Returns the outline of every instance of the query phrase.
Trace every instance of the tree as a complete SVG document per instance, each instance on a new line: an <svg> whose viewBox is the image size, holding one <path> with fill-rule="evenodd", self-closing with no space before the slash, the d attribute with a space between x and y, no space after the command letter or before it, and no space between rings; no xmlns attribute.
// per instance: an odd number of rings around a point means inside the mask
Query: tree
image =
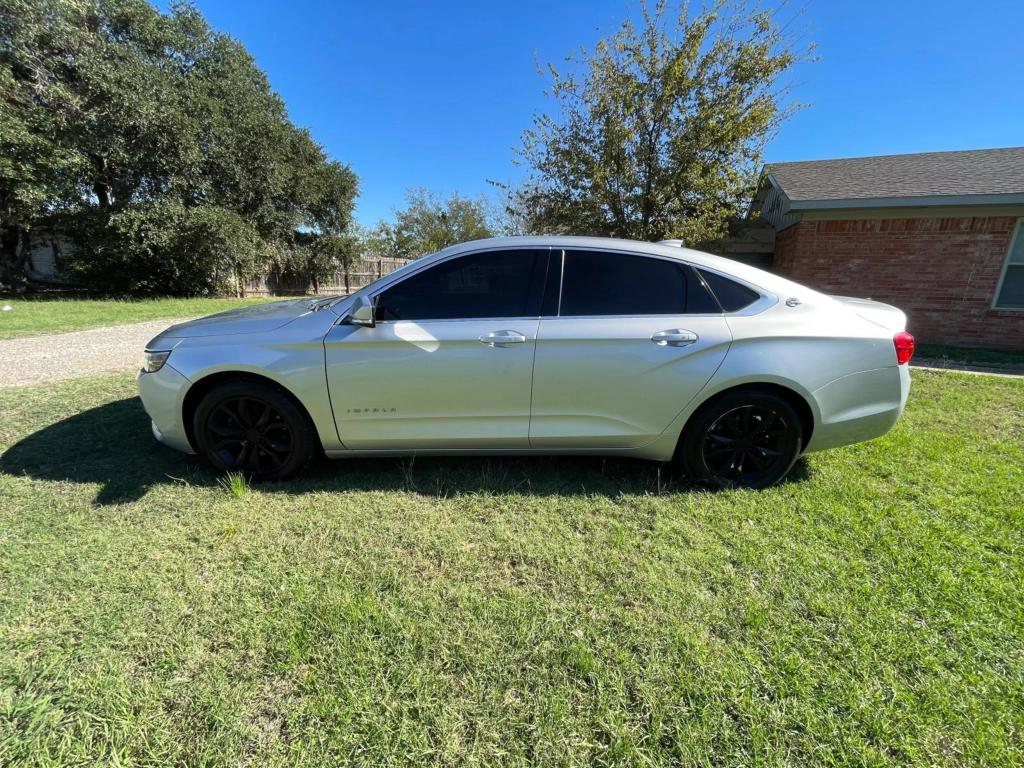
<svg viewBox="0 0 1024 768"><path fill-rule="evenodd" d="M394 226L390 223L382 220L371 228L353 225L350 229L359 244L359 250L364 257L372 259L390 258L404 258L399 251Z"/></svg>
<svg viewBox="0 0 1024 768"><path fill-rule="evenodd" d="M173 197L166 197L118 211L108 217L96 216L89 227L80 219L75 236L90 243L89 256L73 259L72 270L85 282L115 293L191 295L219 293L229 290L239 293L245 280L260 270L275 257L275 244L264 239L252 224L236 212L217 206L188 206Z"/></svg>
<svg viewBox="0 0 1024 768"><path fill-rule="evenodd" d="M47 4L30 0L0 0L0 285L18 288L23 286L30 230L41 217L58 213L61 202L74 194L76 176L84 164L84 157L60 143L61 130L69 112L70 95L57 72L68 49L74 45L70 26L62 15L47 18Z"/></svg>
<svg viewBox="0 0 1024 768"><path fill-rule="evenodd" d="M315 293L319 293L320 282L341 267L343 273L346 294L350 291L350 272L360 253L360 241L351 231L338 235L310 232L296 232L293 243L278 266L278 273L285 283L299 282L309 286Z"/></svg>
<svg viewBox="0 0 1024 768"><path fill-rule="evenodd" d="M397 212L393 225L381 224L375 231L375 236L381 244L378 249L406 258L417 258L461 242L494 236L494 227L486 200L465 198L456 193L443 201L434 194L422 189L407 190L406 208Z"/></svg>
<svg viewBox="0 0 1024 768"><path fill-rule="evenodd" d="M6 160L0 163L0 198L4 247L2 282L17 280L18 254L35 225L57 223L76 245L69 269L81 280L108 289L155 293L202 293L226 289L283 258L299 229L338 237L348 224L358 185L350 168L330 160L306 131L291 124L284 105L243 47L230 37L214 32L192 5L176 4L164 15L144 0L0 0L0 84L4 108L0 139Z"/></svg>
<svg viewBox="0 0 1024 768"><path fill-rule="evenodd" d="M678 238L697 243L721 235L732 217L741 214L753 190L764 144L797 106L788 102L788 90L781 80L799 58L792 40L778 27L771 12L745 2L722 0L692 17L686 4L672 15L665 0L660 0L652 9L644 3L641 29L627 21L616 34L599 42L593 52L581 51L576 72L564 73L549 65L557 114L536 116L532 128L525 131L519 155L533 173L514 198L512 211L534 231L605 235L647 240Z"/></svg>

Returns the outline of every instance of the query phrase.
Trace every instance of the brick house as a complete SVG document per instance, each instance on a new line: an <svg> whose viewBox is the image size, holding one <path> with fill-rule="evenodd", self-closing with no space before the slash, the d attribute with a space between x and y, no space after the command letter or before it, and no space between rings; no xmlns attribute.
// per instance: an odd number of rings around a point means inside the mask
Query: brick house
<svg viewBox="0 0 1024 768"><path fill-rule="evenodd" d="M1003 149L946 152L771 164L765 170L750 213L775 230L772 270L827 293L862 296L892 303L907 311L910 330L923 342L976 346L1024 348L1024 147Z"/></svg>

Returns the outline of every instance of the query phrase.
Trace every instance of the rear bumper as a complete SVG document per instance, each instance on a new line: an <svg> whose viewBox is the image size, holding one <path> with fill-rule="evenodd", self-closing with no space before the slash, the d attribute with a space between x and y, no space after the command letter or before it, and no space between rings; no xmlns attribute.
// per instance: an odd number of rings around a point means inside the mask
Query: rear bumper
<svg viewBox="0 0 1024 768"><path fill-rule="evenodd" d="M818 407L819 419L806 451L810 452L860 442L878 437L889 431L903 412L910 389L910 373L907 364L860 372L833 381L811 393Z"/></svg>
<svg viewBox="0 0 1024 768"><path fill-rule="evenodd" d="M195 453L187 437L181 417L183 400L190 383L188 379L166 363L160 370L154 373L140 372L137 378L141 399L145 409L152 421L151 427L154 437L165 445L187 453Z"/></svg>

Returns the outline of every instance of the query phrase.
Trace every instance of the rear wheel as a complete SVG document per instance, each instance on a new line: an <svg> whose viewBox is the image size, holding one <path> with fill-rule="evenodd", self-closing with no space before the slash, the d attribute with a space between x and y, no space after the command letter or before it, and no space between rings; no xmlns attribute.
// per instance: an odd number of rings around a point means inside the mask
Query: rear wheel
<svg viewBox="0 0 1024 768"><path fill-rule="evenodd" d="M287 394L270 385L249 381L233 381L215 386L199 403L194 413L193 432L200 452L215 467L224 471L239 471L260 480L282 480L292 476L305 467L314 456L317 443L313 428L299 406Z"/></svg>
<svg viewBox="0 0 1024 768"><path fill-rule="evenodd" d="M785 399L768 390L747 389L730 393L701 408L690 420L680 442L677 457L687 475L718 488L765 488L780 482L793 466L802 451L802 426L798 414Z"/></svg>

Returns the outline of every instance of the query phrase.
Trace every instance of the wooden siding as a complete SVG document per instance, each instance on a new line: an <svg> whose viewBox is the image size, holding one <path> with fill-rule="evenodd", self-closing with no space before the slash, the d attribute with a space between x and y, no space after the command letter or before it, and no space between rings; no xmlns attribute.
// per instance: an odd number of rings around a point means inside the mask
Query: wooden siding
<svg viewBox="0 0 1024 768"><path fill-rule="evenodd" d="M766 175L762 179L760 186L750 208L751 215L761 221L769 223L778 232L791 226L799 221L799 214L795 214L789 211L786 199L781 190L772 180L770 176Z"/></svg>

